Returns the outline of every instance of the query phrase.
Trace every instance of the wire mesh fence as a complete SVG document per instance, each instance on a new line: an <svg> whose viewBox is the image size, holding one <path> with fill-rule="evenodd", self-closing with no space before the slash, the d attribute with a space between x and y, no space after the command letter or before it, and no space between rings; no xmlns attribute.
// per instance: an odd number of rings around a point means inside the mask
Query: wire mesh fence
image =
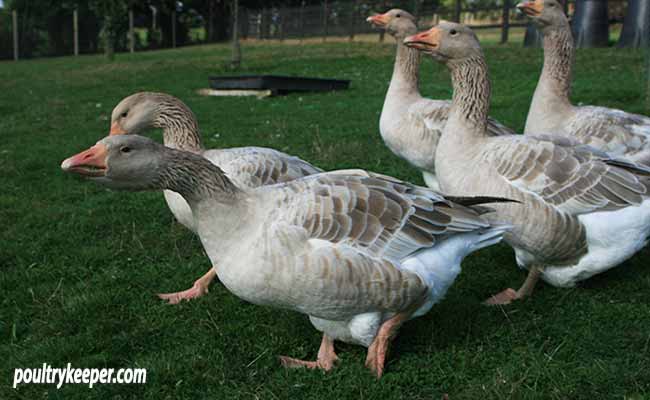
<svg viewBox="0 0 650 400"><path fill-rule="evenodd" d="M365 18L376 12L382 12L390 8L401 8L409 11L417 18L419 27L430 26L440 20L458 20L475 28L504 26L504 5L508 13L509 21L516 21L515 25L523 26L526 22L511 3L493 5L489 7L476 7L457 10L443 5L437 0L408 0L390 2L384 1L344 2L324 2L320 5L313 5L290 8L274 7L252 10L244 10L244 16L240 24L240 30L244 38L267 39L301 38L318 36L323 37L333 36L354 38L355 35L377 33L377 30L365 22Z"/></svg>
<svg viewBox="0 0 650 400"><path fill-rule="evenodd" d="M393 8L402 8L415 15L421 28L433 25L442 20L459 21L476 29L489 28L500 29L502 42L508 41L508 28L526 26L528 20L515 9L516 0L497 0L493 2L463 1L442 2L438 0L354 0L350 1L323 1L319 4L294 7L265 7L258 9L239 8L238 31L242 39L276 40L309 38L314 37L341 37L353 40L359 35L377 34L377 39L382 34L365 21L367 16ZM20 58L96 53L102 51L101 34L105 19L86 8L63 10L45 19L34 18L34 10L25 7L14 11L16 15L16 24L13 20L12 10L0 9L0 59L12 59L17 51ZM198 44L215 40L215 26L223 31L222 37L230 37L233 25L228 16L220 19L220 26L212 21L219 16L202 14L195 9L180 7L174 10L164 10L153 7L143 7L125 14L118 27L115 51L136 51ZM627 2L623 0L609 0L609 22L622 22ZM568 7L570 16L574 8L572 3ZM14 26L17 40L14 47Z"/></svg>

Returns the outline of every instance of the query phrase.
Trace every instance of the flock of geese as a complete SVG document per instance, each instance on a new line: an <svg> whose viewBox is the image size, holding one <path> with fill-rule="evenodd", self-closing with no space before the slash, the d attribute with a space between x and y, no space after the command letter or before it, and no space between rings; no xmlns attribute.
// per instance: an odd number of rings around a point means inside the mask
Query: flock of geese
<svg viewBox="0 0 650 400"><path fill-rule="evenodd" d="M488 304L506 304L530 295L539 278L556 287L568 287L622 263L646 245L650 232L650 118L607 108L572 106L569 97L574 49L568 21L557 0L528 0L516 6L537 23L544 36L544 64L527 119L524 135L519 135L488 116L491 92L486 61L476 36L467 26L447 21L419 34L414 16L398 8L367 19L396 38L397 51L394 69L378 127L388 148L420 170L429 189L365 170L346 170L326 172L298 158L267 148L250 147L208 150L203 147L196 118L186 104L168 94L140 92L123 99L112 112L110 134L89 149L63 161L62 170L90 178L110 188L134 191L161 190L176 219L199 236L213 267L188 290L159 296L174 303L204 295L215 276L235 295L252 303L294 310L309 316L313 326L324 334L316 361L280 357L283 366L331 369L337 360L333 342L337 340L368 347L366 366L381 378L390 343L404 322L425 314L443 297L460 272L461 260L470 253L503 240L514 249L518 266L529 271L519 290L507 289L487 299ZM420 54L427 54L450 69L453 86L452 101L422 98L418 89ZM164 146L137 134L151 128L163 128Z"/></svg>

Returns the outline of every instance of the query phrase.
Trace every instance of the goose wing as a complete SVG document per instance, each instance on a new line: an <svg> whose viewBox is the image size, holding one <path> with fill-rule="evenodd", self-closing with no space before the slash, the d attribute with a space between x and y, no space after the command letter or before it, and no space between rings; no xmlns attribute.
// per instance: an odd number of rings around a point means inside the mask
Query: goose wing
<svg viewBox="0 0 650 400"><path fill-rule="evenodd" d="M398 261L423 248L432 247L439 239L452 234L486 228L490 226L481 216L481 211L448 200L436 192L409 184L390 177L363 171L353 173L343 172L324 173L296 181L287 183L283 191L284 195L278 198L273 206L277 214L274 218L288 222L304 231L309 238L328 242L332 244L343 243L374 257L384 257L394 261Z"/></svg>
<svg viewBox="0 0 650 400"><path fill-rule="evenodd" d="M423 300L429 288L418 274L400 268L400 261L421 249L433 247L437 241L456 233L485 229L491 227L481 216L485 209L476 210L450 201L430 190L414 186L389 177L356 170L319 174L285 184L259 190L270 210L268 227L262 247L273 261L271 276L283 276L283 287L288 288L281 302L310 315L328 319L339 319L373 311L400 311ZM479 200L460 199L470 202Z"/></svg>
<svg viewBox="0 0 650 400"><path fill-rule="evenodd" d="M203 156L222 168L228 177L234 181L238 186L252 188L286 182L306 176L322 172L322 170L297 157L286 154L272 149L257 147L245 147L241 148L218 150L211 150L204 152Z"/></svg>
<svg viewBox="0 0 650 400"><path fill-rule="evenodd" d="M576 146L574 141L539 137L517 137L516 139L494 140L483 150L483 159L492 165L504 180L517 189L534 195L564 212L576 215L597 211L614 210L641 203L649 194L649 170L627 161L610 157L606 154L585 146Z"/></svg>
<svg viewBox="0 0 650 400"><path fill-rule="evenodd" d="M580 142L618 156L623 156L645 165L650 165L650 117L629 113L619 110L601 107L585 106L579 107L575 116L571 121L567 129Z"/></svg>

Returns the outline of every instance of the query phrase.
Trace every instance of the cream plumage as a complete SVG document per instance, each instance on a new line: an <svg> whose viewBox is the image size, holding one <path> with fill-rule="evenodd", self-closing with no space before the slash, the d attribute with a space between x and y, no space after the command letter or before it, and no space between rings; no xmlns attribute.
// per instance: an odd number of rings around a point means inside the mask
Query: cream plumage
<svg viewBox="0 0 650 400"><path fill-rule="evenodd" d="M650 117L629 113L615 109L591 106L574 106L570 100L570 93L575 49L570 27L560 3L555 0L534 0L520 3L516 6L533 19L544 35L544 64L540 78L532 100L526 123L525 134L533 136L543 134L569 138L617 156L621 156L645 165L650 165Z"/></svg>
<svg viewBox="0 0 650 400"><path fill-rule="evenodd" d="M204 149L199 131L197 119L189 107L177 98L167 94L151 92L139 92L125 98L113 109L111 121L111 135L126 134L137 134L151 128L162 128L164 144L169 147L192 152L201 155L222 169L231 180L241 187L255 187L289 181L322 171L299 158L269 148L253 147L244 147L224 149ZM164 193L166 202L177 221L196 233L196 229L190 207L180 195L167 189ZM216 275L212 267L205 275L196 281L192 288L184 291L158 295L171 303L177 303L184 299L195 298L207 293L208 287Z"/></svg>
<svg viewBox="0 0 650 400"><path fill-rule="evenodd" d="M237 296L252 303L291 309L308 315L316 328L324 334L318 361L310 362L283 357L283 365L330 369L336 359L332 344L336 339L369 347L367 365L380 377L382 373L388 344L404 321L425 313L441 299L460 271L460 262L469 253L499 241L506 227L490 225L482 215L488 209L459 203L476 204L487 199L446 199L437 193L387 177L359 171L344 171L318 174L286 183L255 188L240 188L231 182L217 166L196 155L167 148L141 136L107 137L90 149L62 162L63 170L88 176L110 187L133 190L172 190L183 195L192 208L201 241L212 262L219 267L216 272L224 285Z"/></svg>
<svg viewBox="0 0 650 400"><path fill-rule="evenodd" d="M485 130L490 98L490 86L484 57L476 37L470 29L462 25L447 22L405 40L409 45L431 54L450 68L454 89L452 111L438 147L436 165L442 188L446 193L457 195L485 194L519 200L522 205L496 204L494 216L514 226L504 239L515 249L518 265L530 270L527 280L519 291L508 289L492 299L491 303L505 303L529 295L540 274L548 282L557 286L571 286L579 281L616 266L642 248L650 236L650 171L627 161L616 159L566 138L521 136L517 135L490 137Z"/></svg>
<svg viewBox="0 0 650 400"><path fill-rule="evenodd" d="M439 187L435 172L435 157L437 145L447 120L452 103L447 100L435 100L422 97L419 91L419 79L420 57L419 52L406 46L402 43L405 37L417 32L416 18L406 11L399 9L392 9L385 13L369 17L366 20L385 30L397 40L397 51L392 76L380 117L380 133L387 147L396 155L405 160L422 172L426 185L438 191ZM488 131L495 136L515 133L490 117L488 123Z"/></svg>

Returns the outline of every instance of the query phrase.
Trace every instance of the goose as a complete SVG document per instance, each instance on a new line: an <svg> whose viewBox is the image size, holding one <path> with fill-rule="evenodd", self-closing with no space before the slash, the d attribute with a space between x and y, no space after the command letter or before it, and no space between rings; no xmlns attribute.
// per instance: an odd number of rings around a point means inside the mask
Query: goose
<svg viewBox="0 0 650 400"><path fill-rule="evenodd" d="M513 247L518 265L529 271L525 283L517 290L507 289L489 299L487 304L506 304L531 295L539 277L556 287L571 287L580 281L619 265L646 245L650 231L650 170L583 145L576 146L575 141L549 136L536 137L520 135L489 137L486 127L491 92L487 66L477 38L470 28L460 24L445 22L429 30L406 38L405 44L431 55L450 69L454 91L450 116L438 146L436 157L436 168L442 189L451 195L469 196L478 193L517 200L522 204L494 204L495 212L487 216L514 226L504 237L504 241Z"/></svg>
<svg viewBox="0 0 650 400"><path fill-rule="evenodd" d="M440 190L435 173L435 160L436 148L449 114L451 102L447 100L435 100L422 97L419 91L419 78L420 56L419 52L402 44L404 38L417 32L416 17L401 9L392 9L385 13L368 17L367 21L387 32L396 39L397 49L393 72L380 117L380 133L385 144L393 153L421 171L426 185L435 190ZM488 125L490 133L494 135L513 134L514 132L490 117Z"/></svg>
<svg viewBox="0 0 650 400"><path fill-rule="evenodd" d="M179 99L168 94L152 92L139 92L122 99L113 110L111 120L110 135L137 134L152 128L162 128L164 144L169 147L189 151L201 155L222 168L229 177L240 186L254 187L288 181L312 174L322 172L322 170L298 158L269 148L255 147L244 147L206 150L203 146L196 117L189 107ZM211 269L196 281L190 289L172 293L159 294L158 296L172 304L199 297L207 293L209 285L216 276L215 268ZM185 200L177 193L166 189L164 196L170 210L178 222L196 233L196 229L190 208Z"/></svg>
<svg viewBox="0 0 650 400"><path fill-rule="evenodd" d="M404 321L424 314L441 299L460 271L460 263L467 254L500 241L507 226L487 223L483 215L490 210L475 204L494 199L448 199L429 189L414 186L386 176L342 171L317 174L288 182L254 188L237 186L219 167L199 155L163 146L147 138L135 135L105 137L91 148L65 160L61 166L64 171L84 176L113 189L137 191L148 190L171 190L182 195L192 209L198 234L220 280L229 291L247 302L292 310L308 315L315 328L324 334L316 362L280 357L283 366L331 369L337 359L332 343L337 340L368 347L366 366L380 378L383 372L388 345Z"/></svg>
<svg viewBox="0 0 650 400"><path fill-rule="evenodd" d="M592 106L574 106L570 100L570 93L575 50L570 26L561 4L556 0L533 0L519 3L516 7L530 17L539 28L543 35L544 62L542 72L535 90L525 125L525 135L551 134L560 137L567 137L607 152L615 156L623 157L646 166L650 165L650 117L626 112L616 109Z"/></svg>

